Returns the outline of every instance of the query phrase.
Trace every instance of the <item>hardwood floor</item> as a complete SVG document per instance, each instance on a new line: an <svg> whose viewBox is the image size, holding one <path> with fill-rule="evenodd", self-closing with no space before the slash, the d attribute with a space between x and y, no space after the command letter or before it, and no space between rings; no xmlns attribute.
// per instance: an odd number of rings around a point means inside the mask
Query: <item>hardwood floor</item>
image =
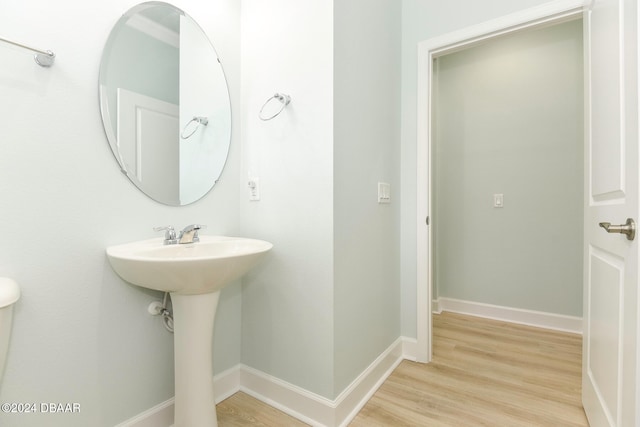
<svg viewBox="0 0 640 427"><path fill-rule="evenodd" d="M306 426L308 425L242 392L238 392L216 405L218 423L219 427L263 426L268 427L285 427Z"/></svg>
<svg viewBox="0 0 640 427"><path fill-rule="evenodd" d="M581 336L448 313L434 316L434 355L432 363L426 365L403 361L352 422L353 426L588 426L580 401L581 385Z"/></svg>
<svg viewBox="0 0 640 427"><path fill-rule="evenodd" d="M350 425L354 427L395 426L588 426L581 404L581 339L579 335L558 332L449 313L434 316L434 355L432 363L426 364L403 361L363 408ZM242 393L238 393L218 405L219 426L305 426L301 422Z"/></svg>

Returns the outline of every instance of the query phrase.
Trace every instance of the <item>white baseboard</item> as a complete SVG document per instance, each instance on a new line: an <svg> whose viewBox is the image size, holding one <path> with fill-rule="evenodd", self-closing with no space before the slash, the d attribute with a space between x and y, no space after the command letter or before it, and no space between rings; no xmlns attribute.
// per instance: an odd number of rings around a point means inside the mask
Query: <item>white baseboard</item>
<svg viewBox="0 0 640 427"><path fill-rule="evenodd" d="M238 391L242 391L312 426L347 426L380 386L403 359L415 360L417 341L414 339L401 337L388 348L343 391L334 401L247 366L240 364L214 377L214 386L216 393L216 404ZM174 409L173 411L174 399L172 398L115 427L171 427L173 423Z"/></svg>
<svg viewBox="0 0 640 427"><path fill-rule="evenodd" d="M582 334L582 318L573 316L507 307L442 297L437 300L437 307L434 312L446 311L470 315L521 324L548 329L556 330L578 334Z"/></svg>
<svg viewBox="0 0 640 427"><path fill-rule="evenodd" d="M333 412L332 401L323 397L255 369L242 365L242 384L240 390L257 399L312 426L320 426L331 425Z"/></svg>
<svg viewBox="0 0 640 427"><path fill-rule="evenodd" d="M328 399L243 365L242 372L242 383L241 390L250 395L300 420L313 426L346 426L357 414L384 381L404 358L404 338L399 338L386 350L345 389L335 400Z"/></svg>
<svg viewBox="0 0 640 427"><path fill-rule="evenodd" d="M174 397L157 405L130 419L116 425L115 427L147 427L172 426L174 419Z"/></svg>
<svg viewBox="0 0 640 427"><path fill-rule="evenodd" d="M417 345L417 338L412 338L402 337L402 345L403 359L413 361L415 362L417 359L418 350Z"/></svg>
<svg viewBox="0 0 640 427"><path fill-rule="evenodd" d="M130 419L115 426L116 427L173 427L174 419L174 403L175 399L171 398ZM241 364L234 367L214 376L214 387L216 404L224 400L235 393L240 390L240 374Z"/></svg>
<svg viewBox="0 0 640 427"><path fill-rule="evenodd" d="M440 303L438 299L434 299L436 300L432 300L432 313L439 314L440 314L442 310L440 306Z"/></svg>
<svg viewBox="0 0 640 427"><path fill-rule="evenodd" d="M214 376L214 386L215 400L216 404L220 403L240 390L242 371L241 373L242 365L236 365L236 366L220 373Z"/></svg>
<svg viewBox="0 0 640 427"><path fill-rule="evenodd" d="M335 408L335 421L333 425L342 426L347 426L393 371L404 358L403 349L403 339L399 338L389 347L338 396L334 402Z"/></svg>

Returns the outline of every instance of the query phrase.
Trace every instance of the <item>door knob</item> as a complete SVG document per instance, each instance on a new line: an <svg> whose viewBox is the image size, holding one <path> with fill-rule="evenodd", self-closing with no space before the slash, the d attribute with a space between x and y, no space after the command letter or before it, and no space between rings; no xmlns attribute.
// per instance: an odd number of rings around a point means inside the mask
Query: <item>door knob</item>
<svg viewBox="0 0 640 427"><path fill-rule="evenodd" d="M599 226L605 229L608 233L614 233L625 234L628 240L634 240L635 236L636 228L635 221L629 217L624 225L612 225L608 222L600 222Z"/></svg>

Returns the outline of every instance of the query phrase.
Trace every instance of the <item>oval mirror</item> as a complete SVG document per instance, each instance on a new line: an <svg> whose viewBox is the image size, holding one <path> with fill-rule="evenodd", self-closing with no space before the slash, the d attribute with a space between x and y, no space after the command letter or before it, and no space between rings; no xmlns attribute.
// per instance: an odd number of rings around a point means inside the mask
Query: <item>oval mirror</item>
<svg viewBox="0 0 640 427"><path fill-rule="evenodd" d="M103 51L99 76L99 91L102 120L111 149L120 168L137 187L152 199L168 205L179 206L195 202L209 192L220 176L228 155L231 133L231 110L228 88L223 70L214 48L204 32L195 21L180 9L164 2L147 2L135 6L122 16L111 32Z"/></svg>

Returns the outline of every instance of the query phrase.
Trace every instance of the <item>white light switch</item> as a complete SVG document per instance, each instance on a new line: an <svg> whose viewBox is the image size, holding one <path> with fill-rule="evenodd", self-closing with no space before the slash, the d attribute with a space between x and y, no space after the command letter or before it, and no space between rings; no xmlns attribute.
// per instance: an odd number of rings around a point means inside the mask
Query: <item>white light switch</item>
<svg viewBox="0 0 640 427"><path fill-rule="evenodd" d="M389 204L390 202L390 185L389 183L385 183L379 182L378 185L378 203L381 204Z"/></svg>
<svg viewBox="0 0 640 427"><path fill-rule="evenodd" d="M494 205L493 203L494 208L503 208L504 202L504 198L503 194L494 194Z"/></svg>

